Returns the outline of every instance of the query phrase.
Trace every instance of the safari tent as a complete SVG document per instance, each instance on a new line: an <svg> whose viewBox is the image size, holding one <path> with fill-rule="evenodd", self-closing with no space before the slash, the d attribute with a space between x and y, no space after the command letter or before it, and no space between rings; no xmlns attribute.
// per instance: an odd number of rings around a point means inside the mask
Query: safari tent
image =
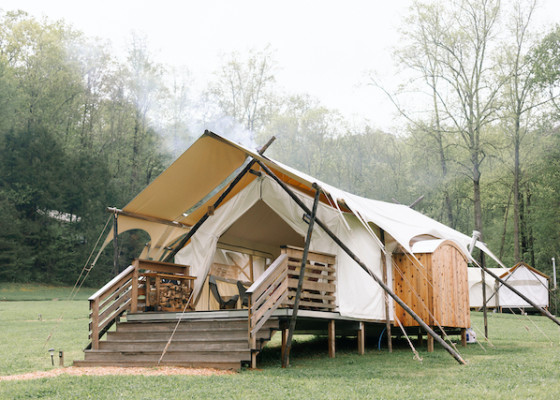
<svg viewBox="0 0 560 400"><path fill-rule="evenodd" d="M468 267L468 274L469 296L469 302L470 308L474 308L478 309L483 307L482 275L483 271L479 268L475 267ZM487 308L495 308L499 306L498 302L498 298L496 295L496 280L486 273L485 278ZM499 277L505 274L510 270L507 268L488 268Z"/></svg>
<svg viewBox="0 0 560 400"><path fill-rule="evenodd" d="M500 311L504 310L514 312L521 310L534 308L534 305L530 304L512 291L510 287L515 288L529 299L535 304L542 308L547 308L549 305L549 277L537 270L526 264L521 262L510 268L490 268L490 270L498 276L511 287L505 286L498 281L487 274L485 278L487 305L488 308L494 308ZM483 306L481 270L478 268L468 268L469 284L469 302L471 308L480 308Z"/></svg>
<svg viewBox="0 0 560 400"><path fill-rule="evenodd" d="M528 265L522 262L517 264L499 277L529 298L540 307L545 308L549 307L549 277ZM497 296L500 309L526 309L533 308L533 306L513 292L510 288L497 283Z"/></svg>
<svg viewBox="0 0 560 400"><path fill-rule="evenodd" d="M267 157L263 149L255 151L207 130L186 152L121 210L114 208L114 231L107 237L106 244L118 238L118 234L131 229L143 229L152 238L134 263L90 298L91 318L90 328L91 346L81 364L153 365L156 360L158 364L233 366L248 360L254 367L257 354L274 332L281 331L283 336L283 353L289 352L289 342L294 329L329 335L329 353L334 354L334 336L357 336L361 353L366 335L386 329L390 340L391 325L434 338L460 362L460 358L431 328L463 333L470 325L469 306L453 309L448 306L457 300L468 305L467 268L471 238L406 206L368 199L345 192ZM432 288L445 286L445 282L465 285L458 298L440 289L435 305ZM438 308L450 311L425 321L416 314ZM430 268L458 270L440 282ZM499 262L483 243L477 242L477 247ZM396 308L413 317L409 321L396 316ZM406 302L394 293L397 289L406 294ZM116 332L107 332L116 321ZM406 266L397 260L407 258ZM100 340L107 333L106 341Z"/></svg>

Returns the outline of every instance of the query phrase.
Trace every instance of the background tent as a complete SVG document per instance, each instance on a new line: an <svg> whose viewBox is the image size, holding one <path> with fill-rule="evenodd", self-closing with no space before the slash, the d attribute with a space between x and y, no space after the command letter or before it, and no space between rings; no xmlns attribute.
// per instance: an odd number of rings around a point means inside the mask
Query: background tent
<svg viewBox="0 0 560 400"><path fill-rule="evenodd" d="M549 277L543 274L535 269L524 263L519 263L499 277L504 280L510 285L525 295L539 306L544 308L549 306ZM533 308L531 306L508 288L502 285L498 290L499 306L503 308Z"/></svg>
<svg viewBox="0 0 560 400"><path fill-rule="evenodd" d="M479 267L468 267L469 291L469 304L471 308L479 308L483 307L482 279L481 275L482 271ZM487 305L488 308L498 307L498 298L496 295L496 288L495 279L490 276L491 275L486 274L485 278ZM509 268L488 268L497 275L500 276L508 272Z"/></svg>

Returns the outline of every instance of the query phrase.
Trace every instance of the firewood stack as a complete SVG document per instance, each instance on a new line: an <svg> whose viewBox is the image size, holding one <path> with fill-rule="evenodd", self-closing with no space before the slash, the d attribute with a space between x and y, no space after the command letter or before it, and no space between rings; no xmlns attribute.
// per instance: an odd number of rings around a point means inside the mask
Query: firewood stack
<svg viewBox="0 0 560 400"><path fill-rule="evenodd" d="M190 295L192 290L188 287L183 286L170 282L162 282L160 288L160 303L162 311L182 311L189 300ZM186 308L188 309L192 309L192 305Z"/></svg>

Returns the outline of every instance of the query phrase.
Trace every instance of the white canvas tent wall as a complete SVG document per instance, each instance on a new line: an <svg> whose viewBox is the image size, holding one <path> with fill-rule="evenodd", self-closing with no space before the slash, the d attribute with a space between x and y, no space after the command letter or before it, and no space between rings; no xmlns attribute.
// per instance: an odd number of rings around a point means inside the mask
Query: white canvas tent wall
<svg viewBox="0 0 560 400"><path fill-rule="evenodd" d="M469 304L471 308L479 308L483 307L482 279L481 275L482 271L479 267L468 267L469 291ZM496 286L495 279L490 276L491 275L486 274L485 278L487 306L489 308L499 307L498 298L496 295ZM488 268L494 273L499 276L503 275L510 270L506 268Z"/></svg>
<svg viewBox="0 0 560 400"><path fill-rule="evenodd" d="M471 238L405 206L367 199L345 192L233 142L207 131L165 171L122 210L132 214L194 225L223 192L227 184L251 157L259 160L272 170L280 179L298 193L307 204L311 205L312 183L318 183L326 195L322 199L319 217L327 221L332 230L368 264L369 269L379 276L382 247L377 235L379 227L385 231L388 251L387 260L391 266L390 251L397 245L410 252L413 243L427 239L446 239L455 241L466 254ZM262 199L272 208L297 232L303 234L305 227L301 219L301 211L270 179L262 179L253 174L246 174L215 212L192 238L189 245L177 256L177 261L192 265L197 277L196 291L202 285L219 236L256 201ZM338 274L338 311L345 315L368 319L384 319L382 290L344 254L317 228L312 239L312 248L336 254L340 270ZM121 215L118 227L119 233L129 229L145 229L150 235L154 244L143 255L156 259L165 253L163 249L177 239L186 230L173 227L162 228L159 223ZM499 260L480 241L475 245L500 264ZM112 232L105 242L108 243L112 237Z"/></svg>
<svg viewBox="0 0 560 400"><path fill-rule="evenodd" d="M264 176L255 180L224 205L217 210L192 239L175 257L176 262L192 266L191 273L198 278L194 290L200 290L214 257L214 251L221 235L225 233L230 226L250 209L257 202L262 200L292 228L304 237L308 225L302 220L302 211L272 179ZM342 315L368 319L381 320L385 318L383 298L381 290L372 290L372 285L364 271L346 256L324 232L317 230L312 237L310 249L337 255L337 302L338 310ZM374 273L381 275L381 251L368 232L352 214L341 215L331 207L321 204L318 210L318 217L331 227L362 259L373 260L369 266ZM313 199L299 192L300 197L309 207ZM350 226L351 230L346 229L345 222Z"/></svg>
<svg viewBox="0 0 560 400"><path fill-rule="evenodd" d="M524 263L519 263L503 274L500 278L519 291L539 306L544 308L549 306L549 291L548 289L549 277L543 274ZM506 287L501 285L498 290L499 306L503 308L509 308L513 309L520 308L529 308L533 307Z"/></svg>

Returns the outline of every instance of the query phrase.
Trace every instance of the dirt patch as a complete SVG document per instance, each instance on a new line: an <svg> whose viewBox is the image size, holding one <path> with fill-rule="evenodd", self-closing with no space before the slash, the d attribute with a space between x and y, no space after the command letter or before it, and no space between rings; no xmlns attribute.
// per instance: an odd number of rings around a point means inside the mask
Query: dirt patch
<svg viewBox="0 0 560 400"><path fill-rule="evenodd" d="M81 376L85 375L90 376L121 375L138 375L147 376L170 375L194 375L198 376L227 375L236 373L230 370L221 370L209 368L193 368L171 367L155 367L151 368L129 367L68 367L66 368L61 368L45 371L37 371L23 374L15 375L0 376L0 381L25 380L35 379L56 377L63 374L75 376Z"/></svg>

